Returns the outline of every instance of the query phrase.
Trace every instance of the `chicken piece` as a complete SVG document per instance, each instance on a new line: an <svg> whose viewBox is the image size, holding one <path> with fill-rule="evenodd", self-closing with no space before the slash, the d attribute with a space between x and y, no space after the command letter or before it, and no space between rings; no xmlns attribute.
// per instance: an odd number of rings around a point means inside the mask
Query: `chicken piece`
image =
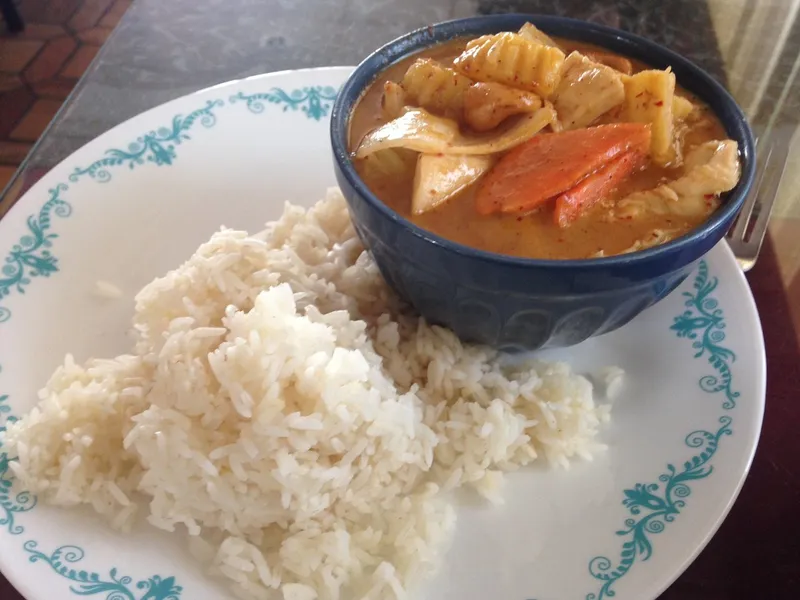
<svg viewBox="0 0 800 600"><path fill-rule="evenodd" d="M418 59L407 70L403 78L402 86L405 91L409 101L436 114L460 120L463 110L464 94L473 82L467 77L431 59Z"/></svg>
<svg viewBox="0 0 800 600"><path fill-rule="evenodd" d="M705 142L687 154L685 161L685 175L671 182L663 184L652 190L633 193L618 202L615 211L616 218L627 219L636 218L648 213L661 215L670 214L687 217L706 216L715 210L720 204L719 194L729 191L735 187L740 178L740 167L737 142L730 140Z"/></svg>
<svg viewBox="0 0 800 600"><path fill-rule="evenodd" d="M740 176L740 165L738 155L738 144L732 140L710 141L693 148L687 155L684 162L685 170L685 175L674 182L671 186L678 194L687 196L693 193L710 194L717 194L729 191L737 184Z"/></svg>
<svg viewBox="0 0 800 600"><path fill-rule="evenodd" d="M553 98L553 102L563 129L567 130L585 127L589 125L599 117L625 101L625 88L619 74L613 69L595 62L578 52L572 52L565 61L561 81Z"/></svg>
<svg viewBox="0 0 800 600"><path fill-rule="evenodd" d="M664 71L654 70L642 71L624 80L625 96L625 106L624 117L630 122L650 123L652 128L651 155L655 163L661 166L669 166L681 161L674 141L673 107L675 84L675 76L669 69Z"/></svg>
<svg viewBox="0 0 800 600"><path fill-rule="evenodd" d="M494 161L491 156L447 155L439 155L421 154L417 161L412 199L412 213L416 215L432 210L453 197L468 186L474 183L490 169Z"/></svg>
<svg viewBox="0 0 800 600"><path fill-rule="evenodd" d="M586 51L584 56L595 62L609 67L625 75L632 75L633 71L633 66L630 60L622 56L598 51Z"/></svg>
<svg viewBox="0 0 800 600"><path fill-rule="evenodd" d="M542 107L542 100L536 94L519 90L497 83L475 83L470 86L464 95L464 119L467 125L476 131L480 132L492 130L509 116L535 111Z"/></svg>
<svg viewBox="0 0 800 600"><path fill-rule="evenodd" d="M360 159L380 151L391 148L401 148L429 154L458 154L483 155L503 152L528 140L550 124L555 119L555 113L551 108L543 107L528 115L523 116L511 126L490 134L461 134L457 121L433 115L424 109L408 109L398 118L377 128L364 136L355 152L355 157Z"/></svg>
<svg viewBox="0 0 800 600"><path fill-rule="evenodd" d="M384 84L384 89L381 101L382 117L387 120L392 120L397 118L401 115L406 104L406 93L402 86L395 82L387 80Z"/></svg>
<svg viewBox="0 0 800 600"><path fill-rule="evenodd" d="M496 34L483 36L467 42L466 49L453 61L454 68L464 75L478 81L499 83L536 93L543 97L547 97L554 92L558 84L565 56L559 48L542 45L510 31Z"/></svg>
<svg viewBox="0 0 800 600"><path fill-rule="evenodd" d="M558 44L551 38L531 23L525 23L519 31L518 34L523 37L531 41L548 47L559 48Z"/></svg>

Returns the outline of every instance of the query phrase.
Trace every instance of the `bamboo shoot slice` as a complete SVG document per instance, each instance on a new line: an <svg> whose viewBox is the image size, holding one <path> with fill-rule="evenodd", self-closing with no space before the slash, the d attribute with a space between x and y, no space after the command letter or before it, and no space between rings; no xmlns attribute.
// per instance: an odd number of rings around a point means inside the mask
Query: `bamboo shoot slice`
<svg viewBox="0 0 800 600"><path fill-rule="evenodd" d="M414 183L414 190L412 198L412 213L418 215L432 210L450 199L468 186L473 184L490 169L494 161L491 156L473 155L457 155L453 154L443 155L422 154L418 157Z"/></svg>
<svg viewBox="0 0 800 600"><path fill-rule="evenodd" d="M675 75L669 70L646 70L624 79L625 95L625 113L627 121L651 124L652 133L651 144L651 155L655 163L666 167L678 158L673 142L673 104L675 85Z"/></svg>

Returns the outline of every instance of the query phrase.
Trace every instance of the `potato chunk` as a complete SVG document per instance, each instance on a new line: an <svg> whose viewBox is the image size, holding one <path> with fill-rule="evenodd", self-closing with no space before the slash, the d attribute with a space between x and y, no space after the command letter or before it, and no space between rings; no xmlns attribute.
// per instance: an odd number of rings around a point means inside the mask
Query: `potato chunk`
<svg viewBox="0 0 800 600"><path fill-rule="evenodd" d="M483 36L468 42L465 51L454 60L454 68L464 75L478 81L487 82L494 82L537 93L541 96L546 97L553 93L559 81L565 58L564 54L559 48L545 46L514 33L504 32L498 34Z"/></svg>

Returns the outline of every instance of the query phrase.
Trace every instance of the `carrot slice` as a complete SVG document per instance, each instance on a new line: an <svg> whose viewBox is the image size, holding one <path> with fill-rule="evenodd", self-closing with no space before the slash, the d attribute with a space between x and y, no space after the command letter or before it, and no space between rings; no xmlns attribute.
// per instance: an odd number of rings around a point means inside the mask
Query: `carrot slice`
<svg viewBox="0 0 800 600"><path fill-rule="evenodd" d="M554 217L557 225L562 228L566 228L592 207L612 193L618 186L634 172L644 165L646 157L644 153L636 149L623 154L584 179L572 188L556 198Z"/></svg>
<svg viewBox="0 0 800 600"><path fill-rule="evenodd" d="M508 152L483 179L476 193L476 209L479 214L486 215L498 212L526 212L573 187L582 179L616 157L630 150L646 151L650 144L650 131L648 125L639 123L621 123L547 134L539 134Z"/></svg>

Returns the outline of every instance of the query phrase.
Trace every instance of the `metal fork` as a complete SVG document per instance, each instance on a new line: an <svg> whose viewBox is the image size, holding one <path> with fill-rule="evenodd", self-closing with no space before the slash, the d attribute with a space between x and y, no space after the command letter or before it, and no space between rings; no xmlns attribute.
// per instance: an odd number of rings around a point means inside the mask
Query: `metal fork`
<svg viewBox="0 0 800 600"><path fill-rule="evenodd" d="M793 128L785 126L772 128L766 137L761 135L756 141L757 149L757 167L755 181L733 226L726 235L726 239L743 271L747 272L753 267L757 259L767 231L767 226L786 166L793 132Z"/></svg>

